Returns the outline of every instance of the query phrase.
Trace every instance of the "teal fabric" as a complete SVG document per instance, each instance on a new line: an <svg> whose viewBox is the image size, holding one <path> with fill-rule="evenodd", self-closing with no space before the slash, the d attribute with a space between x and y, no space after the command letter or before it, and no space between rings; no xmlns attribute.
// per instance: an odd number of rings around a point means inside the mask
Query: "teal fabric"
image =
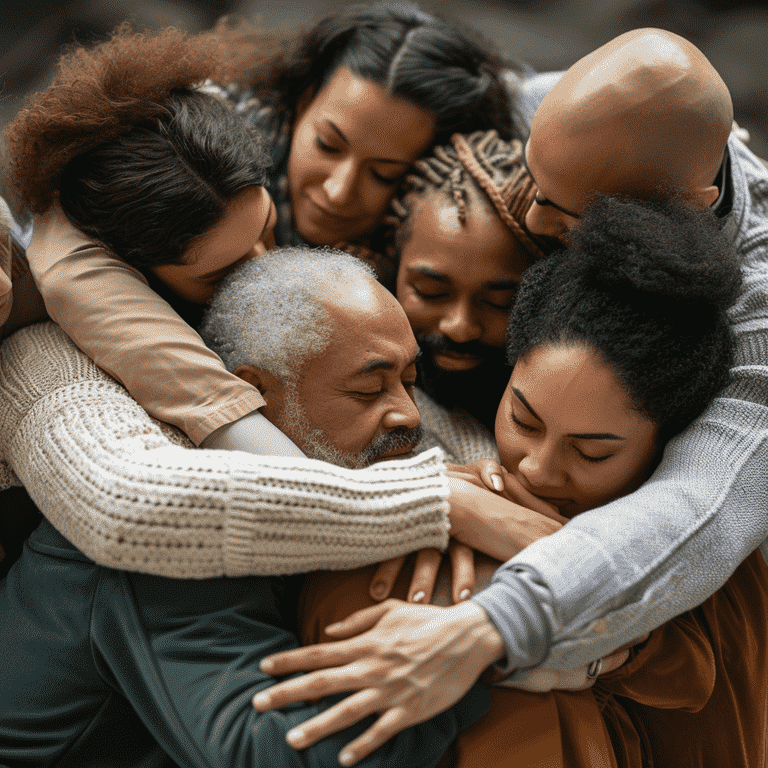
<svg viewBox="0 0 768 768"><path fill-rule="evenodd" d="M7 663L0 665L0 765L7 767L147 768L257 766L338 766L337 753L363 728L359 725L298 753L284 743L287 730L330 705L329 700L260 715L250 704L253 693L274 681L258 670L258 661L267 654L297 646L292 624L297 595L294 579L262 578L179 580L117 571L97 566L69 544L46 520L28 540L24 553L0 586L0 638ZM369 766L433 766L455 736L490 708L488 692L478 685L453 709L396 737L360 765Z"/></svg>

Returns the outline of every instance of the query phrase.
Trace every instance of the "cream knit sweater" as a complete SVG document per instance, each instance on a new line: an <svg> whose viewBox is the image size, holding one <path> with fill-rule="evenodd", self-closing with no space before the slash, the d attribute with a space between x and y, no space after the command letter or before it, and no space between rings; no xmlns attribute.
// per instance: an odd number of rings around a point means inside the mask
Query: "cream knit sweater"
<svg viewBox="0 0 768 768"><path fill-rule="evenodd" d="M254 456L246 453L198 450L180 432L150 418L122 387L82 354L55 324L43 323L20 330L0 346L0 488L22 482L41 511L61 533L97 563L115 568L183 578L301 573L317 569L351 569L426 547L445 548L448 538L448 490L441 448L454 460L467 462L483 456L497 456L490 434L468 417L456 419L420 393L426 435L419 449L431 449L412 459L384 462L364 470L347 470L316 461Z"/></svg>

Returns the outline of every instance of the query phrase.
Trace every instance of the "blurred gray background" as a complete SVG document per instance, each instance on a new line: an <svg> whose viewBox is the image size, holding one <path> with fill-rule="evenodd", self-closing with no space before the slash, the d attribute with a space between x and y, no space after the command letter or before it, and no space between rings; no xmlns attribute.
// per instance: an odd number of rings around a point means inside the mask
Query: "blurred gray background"
<svg viewBox="0 0 768 768"><path fill-rule="evenodd" d="M540 71L562 69L619 33L640 26L661 27L681 34L702 49L723 77L733 97L737 122L751 133L750 147L761 157L768 157L768 55L768 5L765 0L544 0L444 0L440 2L422 1L421 6L473 26L517 59ZM223 14L236 14L259 20L266 29L307 25L347 3L343 0L283 0L270 2L254 0L65 0L45 2L25 0L0 0L0 127L5 125L23 104L26 93L45 88L61 46L73 40L84 42L99 38L126 18L138 29L177 25L192 31L208 28Z"/></svg>

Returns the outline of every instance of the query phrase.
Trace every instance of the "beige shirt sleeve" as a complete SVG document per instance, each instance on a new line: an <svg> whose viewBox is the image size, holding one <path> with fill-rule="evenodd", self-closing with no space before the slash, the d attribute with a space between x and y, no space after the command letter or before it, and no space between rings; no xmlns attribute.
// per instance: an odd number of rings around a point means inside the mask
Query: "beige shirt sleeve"
<svg viewBox="0 0 768 768"><path fill-rule="evenodd" d="M34 279L44 300L49 315L99 367L123 384L139 404L152 416L182 429L196 445L217 428L239 419L264 405L264 400L256 389L226 370L220 358L207 348L201 338L168 304L151 289L140 272L88 239L72 225L57 205L35 220L33 236L27 255Z"/></svg>

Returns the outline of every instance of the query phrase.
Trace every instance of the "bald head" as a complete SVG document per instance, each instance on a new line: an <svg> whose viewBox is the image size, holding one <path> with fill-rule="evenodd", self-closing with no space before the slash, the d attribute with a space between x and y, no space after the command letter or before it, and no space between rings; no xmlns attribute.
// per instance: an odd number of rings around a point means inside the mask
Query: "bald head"
<svg viewBox="0 0 768 768"><path fill-rule="evenodd" d="M531 171L545 197L570 211L578 211L594 192L656 198L661 190L681 192L694 204L702 207L715 201L718 192L713 183L720 165L732 123L732 104L726 85L704 55L693 45L677 35L657 29L641 29L625 33L575 63L545 97L533 119L528 154ZM569 180L580 179L580 193L571 190ZM557 187L563 187L560 200Z"/></svg>

